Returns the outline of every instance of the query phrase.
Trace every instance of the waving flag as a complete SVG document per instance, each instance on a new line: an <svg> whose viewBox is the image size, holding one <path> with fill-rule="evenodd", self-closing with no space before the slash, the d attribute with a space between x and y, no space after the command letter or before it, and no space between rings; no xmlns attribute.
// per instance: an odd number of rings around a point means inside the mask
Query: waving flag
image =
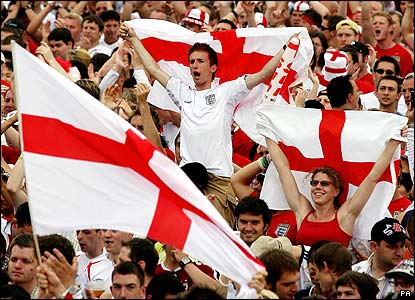
<svg viewBox="0 0 415 300"><path fill-rule="evenodd" d="M308 174L313 168L327 165L337 170L344 179L345 185L342 202L351 197L357 188L370 171L384 148L387 141L392 138L401 140L400 129L406 124L407 119L398 115L380 112L352 111L331 111L308 109L264 103L258 112L258 130L261 134L278 142L288 159L291 169L301 193L311 201L310 188ZM387 207L393 196L396 184L396 173L399 168L399 151L397 150L389 167L379 180L368 202L362 211L355 224L353 237L363 239L370 239L370 230L375 222L387 214ZM271 164L266 173L264 185L268 187L262 190L261 198L266 200L271 209L282 210L290 209L284 195L275 166Z"/></svg>
<svg viewBox="0 0 415 300"><path fill-rule="evenodd" d="M39 235L87 228L108 228L137 233L173 246L197 258L238 282L245 285L256 272L263 269L262 264L255 258L242 240L236 236L213 206L199 191L178 167L141 134L126 122L69 80L18 46L14 45L13 58L19 107L28 193L34 229Z"/></svg>
<svg viewBox="0 0 415 300"><path fill-rule="evenodd" d="M218 53L218 70L215 75L214 85L238 78L240 76L257 72L285 45L294 33L299 33L300 44L292 47L298 47L295 51L295 61L290 65L292 69L287 86L293 86L303 81L307 76L307 68L312 57L313 46L306 29L301 27L281 28L248 28L216 32L195 33L173 23L159 20L141 19L127 22L135 31L142 41L144 45L162 69L171 75L177 77L190 86L194 86L188 66L187 51L196 42L208 43ZM235 110L234 119L242 129L252 139L259 143L264 144L264 138L257 133L255 124L256 120L255 113L270 82L268 81L255 87ZM167 102L172 101L157 87L153 87L147 100L161 108L170 107L160 103L160 98Z"/></svg>

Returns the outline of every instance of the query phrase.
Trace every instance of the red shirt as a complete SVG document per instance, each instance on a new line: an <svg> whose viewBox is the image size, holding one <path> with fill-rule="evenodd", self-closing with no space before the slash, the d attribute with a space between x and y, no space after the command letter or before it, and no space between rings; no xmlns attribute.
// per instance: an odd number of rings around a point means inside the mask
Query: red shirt
<svg viewBox="0 0 415 300"><path fill-rule="evenodd" d="M358 90L364 94L370 93L375 91L375 86L373 84L369 84L369 83L363 80L362 79L364 78L355 80L355 82L358 88Z"/></svg>
<svg viewBox="0 0 415 300"><path fill-rule="evenodd" d="M377 54L376 53L376 58L379 58L383 56L391 56L393 57L399 62L401 71L400 74L401 77L404 77L409 73L413 72L413 63L412 58L409 52L405 48L398 44L395 44L394 46L388 49L381 49L377 44L374 48Z"/></svg>
<svg viewBox="0 0 415 300"><path fill-rule="evenodd" d="M238 130L234 131L232 140L233 152L243 156L249 159L249 154L250 150L255 143L247 136L245 132L244 132L239 128Z"/></svg>
<svg viewBox="0 0 415 300"><path fill-rule="evenodd" d="M337 242L341 244L345 247L348 247L351 237L340 228L337 217L337 211L335 217L332 221L324 222L312 222L307 219L313 212L312 210L304 219L301 224L298 230L296 238L298 244L310 246L316 242L322 240L326 240L332 242Z"/></svg>
<svg viewBox="0 0 415 300"><path fill-rule="evenodd" d="M392 216L394 218L398 217L400 214L401 213L405 211L408 206L412 203L409 199L404 196L403 196L399 198L391 201L388 207L388 209Z"/></svg>
<svg viewBox="0 0 415 300"><path fill-rule="evenodd" d="M296 219L294 214L290 209L285 211L273 211L271 222L268 230L266 235L274 238L279 237L287 237L291 242L294 246L296 243L296 238L297 232Z"/></svg>

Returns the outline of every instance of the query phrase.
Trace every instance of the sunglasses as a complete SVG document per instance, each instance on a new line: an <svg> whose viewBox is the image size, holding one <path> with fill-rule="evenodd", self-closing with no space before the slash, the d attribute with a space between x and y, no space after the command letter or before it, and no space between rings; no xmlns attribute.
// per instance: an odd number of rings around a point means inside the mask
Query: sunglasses
<svg viewBox="0 0 415 300"><path fill-rule="evenodd" d="M329 29L331 28L327 27L321 25L320 27L321 31L327 30L331 30Z"/></svg>
<svg viewBox="0 0 415 300"><path fill-rule="evenodd" d="M385 74L386 73L388 75L394 75L395 73L395 72L391 70L377 69L376 68L375 72L381 75Z"/></svg>
<svg viewBox="0 0 415 300"><path fill-rule="evenodd" d="M311 180L310 182L311 186L317 186L319 184L324 187L326 187L332 184L334 184L330 181L325 181Z"/></svg>
<svg viewBox="0 0 415 300"><path fill-rule="evenodd" d="M414 283L410 281L398 281L395 279L393 279L389 281L391 285L396 286L394 287L398 287L400 286L405 289L409 289L410 287L414 285Z"/></svg>

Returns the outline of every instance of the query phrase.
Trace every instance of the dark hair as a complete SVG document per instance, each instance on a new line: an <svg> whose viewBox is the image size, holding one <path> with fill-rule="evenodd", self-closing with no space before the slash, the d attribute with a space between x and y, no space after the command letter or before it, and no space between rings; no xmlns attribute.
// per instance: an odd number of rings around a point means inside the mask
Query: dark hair
<svg viewBox="0 0 415 300"><path fill-rule="evenodd" d="M303 18L305 17L309 19L319 27L320 27L322 22L322 18L319 13L318 13L314 10L310 8L303 12Z"/></svg>
<svg viewBox="0 0 415 300"><path fill-rule="evenodd" d="M13 40L23 48L27 49L27 44L21 36L12 34L14 35L7 36L2 42L2 45L10 45Z"/></svg>
<svg viewBox="0 0 415 300"><path fill-rule="evenodd" d="M400 66L398 62L394 57L390 56L382 56L376 60L374 65L373 70L376 71L380 62L388 62L394 65L395 71L395 75L399 75L400 73Z"/></svg>
<svg viewBox="0 0 415 300"><path fill-rule="evenodd" d="M208 53L208 54L210 65L211 66L215 65L218 66L218 57L216 51L207 44L206 43L202 43L196 42L188 51L188 59L189 59L191 54L196 51L204 51ZM215 71L212 75L212 80L214 79Z"/></svg>
<svg viewBox="0 0 415 300"><path fill-rule="evenodd" d="M72 67L76 67L80 73L81 79L87 79L89 78L88 74L88 70L84 63L77 59L72 59L70 60Z"/></svg>
<svg viewBox="0 0 415 300"><path fill-rule="evenodd" d="M67 45L70 43L68 42L72 42L72 48L74 45L74 41L72 37L71 32L66 28L60 27L62 28L56 28L52 30L49 34L47 38L49 42L53 40L54 41L62 41Z"/></svg>
<svg viewBox="0 0 415 300"><path fill-rule="evenodd" d="M340 205L340 204L339 200L344 190L344 183L343 179L339 173L334 169L330 167L326 166L322 166L314 169L310 172L312 181L317 173L322 173L327 175L332 181L335 188L339 189L339 193L334 199L334 207L339 209Z"/></svg>
<svg viewBox="0 0 415 300"><path fill-rule="evenodd" d="M304 102L304 108L321 109L325 109L323 105L324 104L321 104L318 100L314 99L310 99Z"/></svg>
<svg viewBox="0 0 415 300"><path fill-rule="evenodd" d="M16 35L22 37L23 32L24 32L23 30L16 27L13 27L5 26L1 28L1 31L4 32L9 32L13 34L14 35Z"/></svg>
<svg viewBox="0 0 415 300"><path fill-rule="evenodd" d="M371 276L365 273L362 273L350 270L341 275L337 280L335 284L336 289L340 286L348 286L357 289L362 299L376 299L376 296L379 291L378 284L378 280Z"/></svg>
<svg viewBox="0 0 415 300"><path fill-rule="evenodd" d="M206 168L203 164L196 162L192 162L184 165L181 168L202 193L206 190L208 182L208 173Z"/></svg>
<svg viewBox="0 0 415 300"><path fill-rule="evenodd" d="M11 62L5 62L5 66L12 71L14 71L13 67L13 63Z"/></svg>
<svg viewBox="0 0 415 300"><path fill-rule="evenodd" d="M47 251L52 254L54 255L53 249L55 248L59 250L63 255L69 264L71 265L74 257L75 257L75 252L71 243L68 239L60 235L56 234L53 234L49 235L41 236L38 238L41 255L44 255L45 251Z"/></svg>
<svg viewBox="0 0 415 300"><path fill-rule="evenodd" d="M30 299L31 295L22 287L18 285L14 284L8 284L4 282L3 283L0 288L0 294L3 300L4 299L14 299L18 300L23 299Z"/></svg>
<svg viewBox="0 0 415 300"><path fill-rule="evenodd" d="M339 276L347 271L351 270L352 262L352 255L350 251L339 243L335 242L331 242L322 246L313 254L312 259L315 264L320 271L325 267L324 262L326 263L327 267Z"/></svg>
<svg viewBox="0 0 415 300"><path fill-rule="evenodd" d="M27 225L31 226L31 220L29 207L28 202L23 202L25 203L20 204L17 209L15 215L15 217L18 227L24 227L22 226Z"/></svg>
<svg viewBox="0 0 415 300"><path fill-rule="evenodd" d="M104 23L107 21L113 20L119 22L121 21L121 17L119 13L117 11L113 10L106 10L101 13L99 17L100 17L103 23Z"/></svg>
<svg viewBox="0 0 415 300"><path fill-rule="evenodd" d="M282 274L286 272L293 273L299 272L300 267L298 262L288 251L277 249L273 249L275 250L270 250L260 255L258 258L265 266L268 273L266 278L266 282L271 285L271 291L276 292L276 284L280 279Z"/></svg>
<svg viewBox="0 0 415 300"><path fill-rule="evenodd" d="M237 29L237 27L235 23L227 19L220 19L217 23L217 24L221 23L225 23L231 26L231 29Z"/></svg>
<svg viewBox="0 0 415 300"><path fill-rule="evenodd" d="M400 93L401 91L401 79L395 76L391 75L385 75L379 80L376 87L376 91L378 91L380 83L384 80L391 80L396 82L397 84L397 92Z"/></svg>
<svg viewBox="0 0 415 300"><path fill-rule="evenodd" d="M110 56L106 54L101 53L97 53L91 58L90 62L93 66L94 68L94 72L98 72L102 67L110 58Z"/></svg>
<svg viewBox="0 0 415 300"><path fill-rule="evenodd" d="M34 251L35 249L33 237L31 234L23 234L16 236L12 241L10 245L10 254L14 246L18 246L21 248L33 248Z"/></svg>
<svg viewBox="0 0 415 300"><path fill-rule="evenodd" d="M144 284L144 273L142 269L136 264L132 262L122 262L120 263L114 267L111 278L113 279L115 274L127 275L132 274L136 275L142 287Z"/></svg>
<svg viewBox="0 0 415 300"><path fill-rule="evenodd" d="M350 75L346 75L344 76L340 76L332 79L329 83L327 87L327 95L333 108L338 108L347 103L347 96L353 93L353 86L351 82L350 83L351 77Z"/></svg>
<svg viewBox="0 0 415 300"><path fill-rule="evenodd" d="M172 272L168 272L166 273L154 276L149 283L146 288L146 298L149 299L150 294L152 299L165 299L167 293L171 294L176 295L181 292L186 291L182 283L178 278L176 274Z"/></svg>
<svg viewBox="0 0 415 300"><path fill-rule="evenodd" d="M154 275L159 258L158 254L150 240L147 239L137 238L130 239L132 240L122 242L122 246L128 247L130 249L130 253L129 258L130 256L131 261L138 265L139 261L145 261L145 268L144 272L150 275Z"/></svg>
<svg viewBox="0 0 415 300"><path fill-rule="evenodd" d="M325 17L327 20L327 25L330 31L336 30L336 25L341 21L346 19L342 16L338 15L329 15Z"/></svg>
<svg viewBox="0 0 415 300"><path fill-rule="evenodd" d="M324 245L330 243L330 242L325 240L321 240L312 244L307 253L306 259L308 263L313 262L313 254L320 248Z"/></svg>
<svg viewBox="0 0 415 300"><path fill-rule="evenodd" d="M134 88L134 87L137 83L137 82L135 78L136 77L131 77L127 79L126 79L123 84L122 89L128 88L126 89Z"/></svg>
<svg viewBox="0 0 415 300"><path fill-rule="evenodd" d="M320 53L319 57L317 57L315 58L316 62L315 62L318 66L322 68L323 67L325 63L324 58L324 54L325 52L328 48L328 44L327 39L323 33L321 32L311 32L313 33L309 33L311 39L316 37L319 38L323 48L323 52L321 53ZM315 53L315 50L314 51Z"/></svg>
<svg viewBox="0 0 415 300"><path fill-rule="evenodd" d="M352 54L351 55L353 64L355 63L359 63L359 60L358 53L355 47L354 47L350 45L346 45L339 50L344 52Z"/></svg>
<svg viewBox="0 0 415 300"><path fill-rule="evenodd" d="M90 23L96 23L98 25L100 33L101 32L102 32L104 28L104 25L102 20L99 16L95 15L92 15L85 17L82 22L82 28L85 22Z"/></svg>
<svg viewBox="0 0 415 300"><path fill-rule="evenodd" d="M240 214L245 213L253 214L253 215L257 216L262 215L263 221L265 225L270 224L271 220L271 213L268 206L265 201L256 197L250 196L246 196L240 200L235 209L235 214L237 221L239 218Z"/></svg>
<svg viewBox="0 0 415 300"><path fill-rule="evenodd" d="M188 291L179 295L179 299L197 299L201 300L220 299L225 299L214 290L206 286L203 286L193 285Z"/></svg>

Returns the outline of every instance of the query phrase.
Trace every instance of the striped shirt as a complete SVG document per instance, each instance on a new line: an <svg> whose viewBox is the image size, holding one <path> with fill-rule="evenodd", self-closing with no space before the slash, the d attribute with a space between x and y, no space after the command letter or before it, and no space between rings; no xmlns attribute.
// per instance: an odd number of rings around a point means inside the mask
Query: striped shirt
<svg viewBox="0 0 415 300"><path fill-rule="evenodd" d="M352 270L355 271L362 273L365 273L377 279L378 281L378 285L379 291L376 298L379 299L384 299L389 293L394 291L393 287L389 281L389 279L384 276L377 278L374 275L372 271L372 266L374 253L372 253L367 260L358 263L352 266Z"/></svg>

